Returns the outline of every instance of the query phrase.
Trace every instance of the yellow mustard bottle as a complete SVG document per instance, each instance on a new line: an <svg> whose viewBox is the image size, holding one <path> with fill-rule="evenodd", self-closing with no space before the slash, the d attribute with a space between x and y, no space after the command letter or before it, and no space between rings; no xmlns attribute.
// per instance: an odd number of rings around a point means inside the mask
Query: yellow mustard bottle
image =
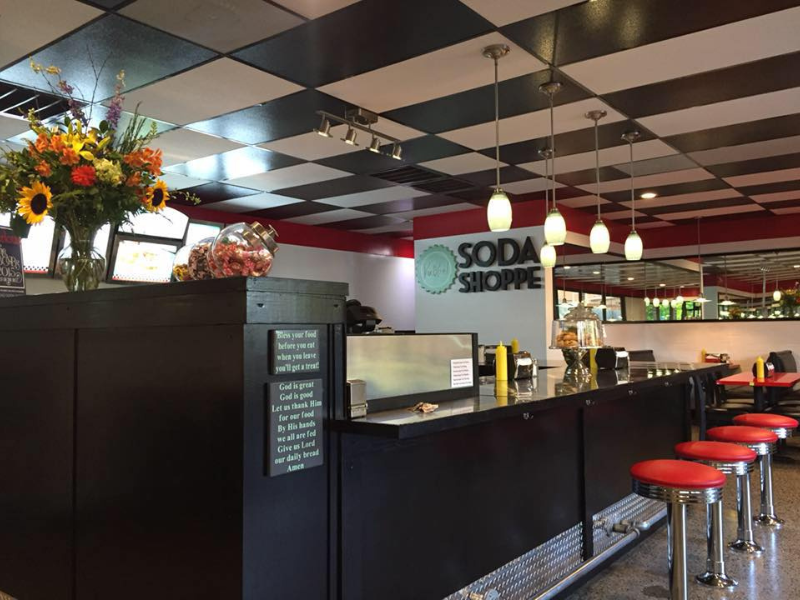
<svg viewBox="0 0 800 600"><path fill-rule="evenodd" d="M495 362L496 368L496 372L495 377L496 381L508 381L507 351L507 347L504 346L502 340L496 348Z"/></svg>
<svg viewBox="0 0 800 600"><path fill-rule="evenodd" d="M759 355L756 360L756 379L759 381L763 381L765 378L765 364L764 359Z"/></svg>

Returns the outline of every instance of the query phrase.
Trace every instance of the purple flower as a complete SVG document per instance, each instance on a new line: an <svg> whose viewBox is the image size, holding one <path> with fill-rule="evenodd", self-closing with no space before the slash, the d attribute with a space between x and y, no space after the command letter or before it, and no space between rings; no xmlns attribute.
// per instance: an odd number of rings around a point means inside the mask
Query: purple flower
<svg viewBox="0 0 800 600"><path fill-rule="evenodd" d="M73 118L79 120L84 126L88 126L88 120L85 115L82 108L79 103L72 98L70 98L68 102L70 113L72 114Z"/></svg>
<svg viewBox="0 0 800 600"><path fill-rule="evenodd" d="M59 78L58 84L57 84L59 89L64 93L69 95L73 93L74 89L67 81L60 79Z"/></svg>
<svg viewBox="0 0 800 600"><path fill-rule="evenodd" d="M112 129L116 129L122 112L122 97L116 95L111 102L106 115L106 120Z"/></svg>

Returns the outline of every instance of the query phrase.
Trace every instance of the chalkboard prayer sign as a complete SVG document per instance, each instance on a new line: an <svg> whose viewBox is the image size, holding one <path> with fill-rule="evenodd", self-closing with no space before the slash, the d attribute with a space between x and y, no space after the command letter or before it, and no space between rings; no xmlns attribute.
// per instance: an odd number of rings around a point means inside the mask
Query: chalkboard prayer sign
<svg viewBox="0 0 800 600"><path fill-rule="evenodd" d="M313 372L320 371L320 339L321 335L319 329L288 329L270 331L271 341L271 373L275 375Z"/></svg>
<svg viewBox="0 0 800 600"><path fill-rule="evenodd" d="M269 383L268 419L269 423L269 476L272 477L323 465L323 383L321 379L292 381Z"/></svg>
<svg viewBox="0 0 800 600"><path fill-rule="evenodd" d="M21 241L10 228L0 227L0 297L16 296L25 294L25 284L22 258Z"/></svg>

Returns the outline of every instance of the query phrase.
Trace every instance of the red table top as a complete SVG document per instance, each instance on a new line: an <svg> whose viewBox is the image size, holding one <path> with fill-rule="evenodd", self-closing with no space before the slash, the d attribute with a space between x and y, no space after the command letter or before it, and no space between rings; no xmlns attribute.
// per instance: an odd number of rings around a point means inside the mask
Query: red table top
<svg viewBox="0 0 800 600"><path fill-rule="evenodd" d="M716 380L719 385L746 385L768 387L781 387L790 388L800 381L800 373L777 373L772 377L765 378L763 381L756 381L751 373L743 372Z"/></svg>

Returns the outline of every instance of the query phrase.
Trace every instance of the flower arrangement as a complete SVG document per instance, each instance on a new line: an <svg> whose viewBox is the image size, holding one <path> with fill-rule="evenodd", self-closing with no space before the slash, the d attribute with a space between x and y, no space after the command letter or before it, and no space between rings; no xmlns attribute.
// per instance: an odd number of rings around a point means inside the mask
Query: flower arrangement
<svg viewBox="0 0 800 600"><path fill-rule="evenodd" d="M72 256L58 262L68 288L72 290L97 288L105 264L93 251L93 239L98 230L106 224L118 225L145 211L156 212L162 211L171 195L161 179L162 152L148 147L158 133L154 122L145 132L146 119L138 114L138 108L122 131L117 130L122 112L125 77L123 70L116 77L115 93L106 109L105 118L97 123L92 119L93 97L85 113L86 105L74 97L74 89L61 75L61 70L54 66L44 67L31 60L31 68L44 77L53 92L68 98L69 111L61 120L45 124L38 119L32 109L27 115L30 128L37 138L20 151L6 151L0 166L0 212L12 212L12 225L18 233L50 216L71 235ZM189 202L197 203L197 197L184 193Z"/></svg>

